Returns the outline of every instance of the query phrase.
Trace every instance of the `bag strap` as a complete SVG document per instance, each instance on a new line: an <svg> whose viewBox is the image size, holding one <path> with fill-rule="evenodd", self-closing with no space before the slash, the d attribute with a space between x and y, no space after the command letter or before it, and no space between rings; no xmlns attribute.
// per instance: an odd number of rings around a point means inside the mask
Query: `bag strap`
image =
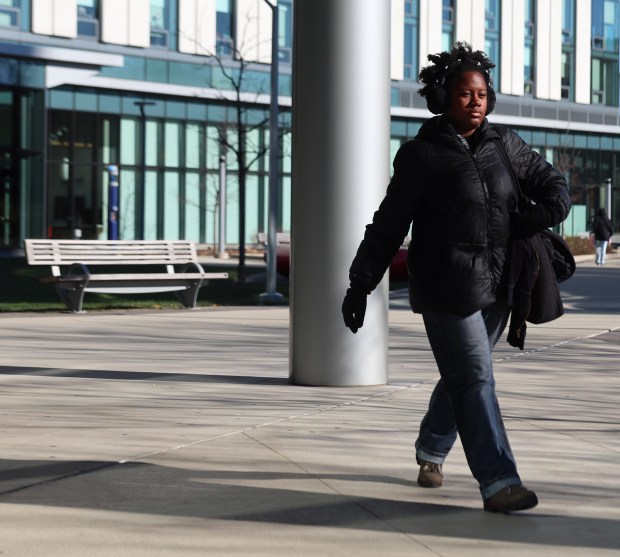
<svg viewBox="0 0 620 557"><path fill-rule="evenodd" d="M524 196L514 169L504 146L502 138L495 138L495 142L506 167L509 171L512 179L517 205L520 208L525 205L529 205L529 199Z"/></svg>

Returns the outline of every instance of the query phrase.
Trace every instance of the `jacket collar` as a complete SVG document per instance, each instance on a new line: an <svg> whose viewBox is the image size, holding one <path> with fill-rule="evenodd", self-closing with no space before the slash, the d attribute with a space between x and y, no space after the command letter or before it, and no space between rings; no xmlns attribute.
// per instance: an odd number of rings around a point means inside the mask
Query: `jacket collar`
<svg viewBox="0 0 620 557"><path fill-rule="evenodd" d="M417 137L420 139L458 139L458 135L445 115L440 115L429 119L422 125ZM481 125L476 133L481 134L480 142L488 138L499 138L499 135L485 117Z"/></svg>

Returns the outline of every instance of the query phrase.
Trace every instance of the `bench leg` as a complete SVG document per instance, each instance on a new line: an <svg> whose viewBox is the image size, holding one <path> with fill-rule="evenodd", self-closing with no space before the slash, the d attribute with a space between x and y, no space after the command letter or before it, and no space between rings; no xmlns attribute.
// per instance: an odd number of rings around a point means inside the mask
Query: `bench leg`
<svg viewBox="0 0 620 557"><path fill-rule="evenodd" d="M199 280L192 280L188 281L186 290L180 291L175 291L175 295L184 307L189 308L196 308L198 294L199 290L202 285L206 285L207 281Z"/></svg>
<svg viewBox="0 0 620 557"><path fill-rule="evenodd" d="M85 284L75 283L68 286L60 284L56 284L56 288L59 295L64 304L68 307L70 311L78 313L83 313L82 306L85 289Z"/></svg>

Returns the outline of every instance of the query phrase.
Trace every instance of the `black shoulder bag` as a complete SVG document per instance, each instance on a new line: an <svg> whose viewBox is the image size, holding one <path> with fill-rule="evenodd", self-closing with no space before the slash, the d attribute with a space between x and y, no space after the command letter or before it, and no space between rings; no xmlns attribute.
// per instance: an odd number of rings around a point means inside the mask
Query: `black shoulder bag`
<svg viewBox="0 0 620 557"><path fill-rule="evenodd" d="M575 270L575 261L570 249L562 237L547 228L528 239L513 239L510 246L509 265L506 296L511 312L507 340L510 345L523 350L526 333L526 322L537 324L552 321L563 315L564 310L558 283L571 277ZM523 194L515 172L501 139L496 142L500 154L511 176L518 211L527 211L532 202Z"/></svg>

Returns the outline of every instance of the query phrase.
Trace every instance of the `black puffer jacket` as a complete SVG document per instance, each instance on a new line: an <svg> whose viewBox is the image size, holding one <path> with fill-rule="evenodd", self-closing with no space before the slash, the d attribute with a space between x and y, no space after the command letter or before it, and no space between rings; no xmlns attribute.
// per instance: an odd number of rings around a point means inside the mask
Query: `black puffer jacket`
<svg viewBox="0 0 620 557"><path fill-rule="evenodd" d="M515 230L526 236L559 223L568 215L570 200L564 178L516 134L503 126L490 125L487 119L471 139L471 145L457 134L443 116L430 119L424 124L416 138L402 145L394 160L394 172L385 197L369 225L350 269L350 282L371 292L380 281L411 227L411 237L408 259L410 304L414 312L433 311L468 315L493 303L502 281L509 239ZM536 204L531 214L511 218L515 207L514 187L496 142L502 140L522 189Z"/></svg>

